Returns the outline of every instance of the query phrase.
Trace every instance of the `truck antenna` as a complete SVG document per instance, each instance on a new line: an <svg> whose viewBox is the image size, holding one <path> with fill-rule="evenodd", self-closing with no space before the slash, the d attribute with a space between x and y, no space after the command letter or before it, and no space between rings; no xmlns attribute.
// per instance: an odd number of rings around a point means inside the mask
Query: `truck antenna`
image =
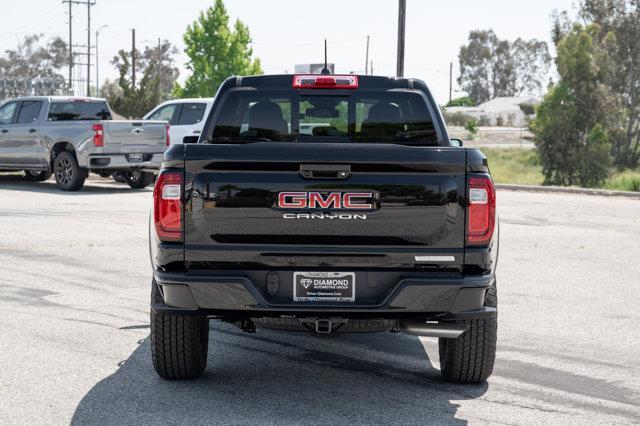
<svg viewBox="0 0 640 426"><path fill-rule="evenodd" d="M324 39L324 67L321 71L322 76L323 75L327 75L332 73L331 72L328 68L327 57L327 41L328 40Z"/></svg>

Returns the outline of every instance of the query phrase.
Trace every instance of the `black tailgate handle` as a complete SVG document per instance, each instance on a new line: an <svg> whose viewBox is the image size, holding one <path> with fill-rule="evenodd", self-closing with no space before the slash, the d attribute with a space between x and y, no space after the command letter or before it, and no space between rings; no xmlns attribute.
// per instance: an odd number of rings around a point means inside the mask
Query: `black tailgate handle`
<svg viewBox="0 0 640 426"><path fill-rule="evenodd" d="M304 164L300 164L300 175L306 179L348 179L351 175L351 167L350 165Z"/></svg>

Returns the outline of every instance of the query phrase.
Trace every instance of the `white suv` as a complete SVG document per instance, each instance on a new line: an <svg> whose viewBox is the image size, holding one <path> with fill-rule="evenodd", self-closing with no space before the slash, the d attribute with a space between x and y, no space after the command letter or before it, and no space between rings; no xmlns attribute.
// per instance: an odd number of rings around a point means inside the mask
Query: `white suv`
<svg viewBox="0 0 640 426"><path fill-rule="evenodd" d="M170 141L171 145L184 143L184 138L189 137L194 138L190 141L195 142L200 135L204 126L204 120L208 115L213 103L213 98L196 98L192 99L183 99L167 101L159 105L150 112L143 118L146 120L157 120L170 122Z"/></svg>

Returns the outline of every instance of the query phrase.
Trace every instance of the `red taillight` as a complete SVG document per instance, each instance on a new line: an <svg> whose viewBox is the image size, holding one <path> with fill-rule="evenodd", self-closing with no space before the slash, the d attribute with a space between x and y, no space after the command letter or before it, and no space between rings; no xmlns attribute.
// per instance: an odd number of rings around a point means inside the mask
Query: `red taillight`
<svg viewBox="0 0 640 426"><path fill-rule="evenodd" d="M165 124L166 134L166 146L169 146L170 144L170 124L168 123Z"/></svg>
<svg viewBox="0 0 640 426"><path fill-rule="evenodd" d="M93 143L95 147L103 147L104 145L104 131L103 124L99 123L96 123L91 126L92 131L94 131Z"/></svg>
<svg viewBox="0 0 640 426"><path fill-rule="evenodd" d="M183 180L182 173L178 172L164 172L159 175L154 188L154 219L156 231L160 240L165 241L180 241L182 238L182 194Z"/></svg>
<svg viewBox="0 0 640 426"><path fill-rule="evenodd" d="M496 207L496 199L494 185L490 178L487 177L469 178L468 209L467 242L476 245L488 244L492 237L495 225Z"/></svg>
<svg viewBox="0 0 640 426"><path fill-rule="evenodd" d="M323 75L319 74L315 75L294 75L293 80L293 88L320 88L343 89L358 89L358 77L354 75Z"/></svg>

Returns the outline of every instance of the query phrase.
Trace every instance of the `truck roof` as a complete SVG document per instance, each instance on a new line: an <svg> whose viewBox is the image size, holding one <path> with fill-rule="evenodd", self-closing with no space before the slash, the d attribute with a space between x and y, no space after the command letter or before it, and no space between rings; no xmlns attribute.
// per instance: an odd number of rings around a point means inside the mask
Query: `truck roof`
<svg viewBox="0 0 640 426"><path fill-rule="evenodd" d="M0 103L11 101L30 100L37 100L60 101L81 101L102 102L106 102L106 99L102 98L92 97L72 96L54 95L52 96L23 96L4 100Z"/></svg>
<svg viewBox="0 0 640 426"><path fill-rule="evenodd" d="M333 74L337 76L346 75L353 75L358 77L359 88L376 88L381 89L406 88L410 89L416 87L428 91L426 84L421 80L417 79L400 77L379 76L352 74ZM268 87L275 88L292 88L292 81L295 75L303 75L301 74L275 74L272 75L235 76L237 87L260 87L264 88Z"/></svg>

